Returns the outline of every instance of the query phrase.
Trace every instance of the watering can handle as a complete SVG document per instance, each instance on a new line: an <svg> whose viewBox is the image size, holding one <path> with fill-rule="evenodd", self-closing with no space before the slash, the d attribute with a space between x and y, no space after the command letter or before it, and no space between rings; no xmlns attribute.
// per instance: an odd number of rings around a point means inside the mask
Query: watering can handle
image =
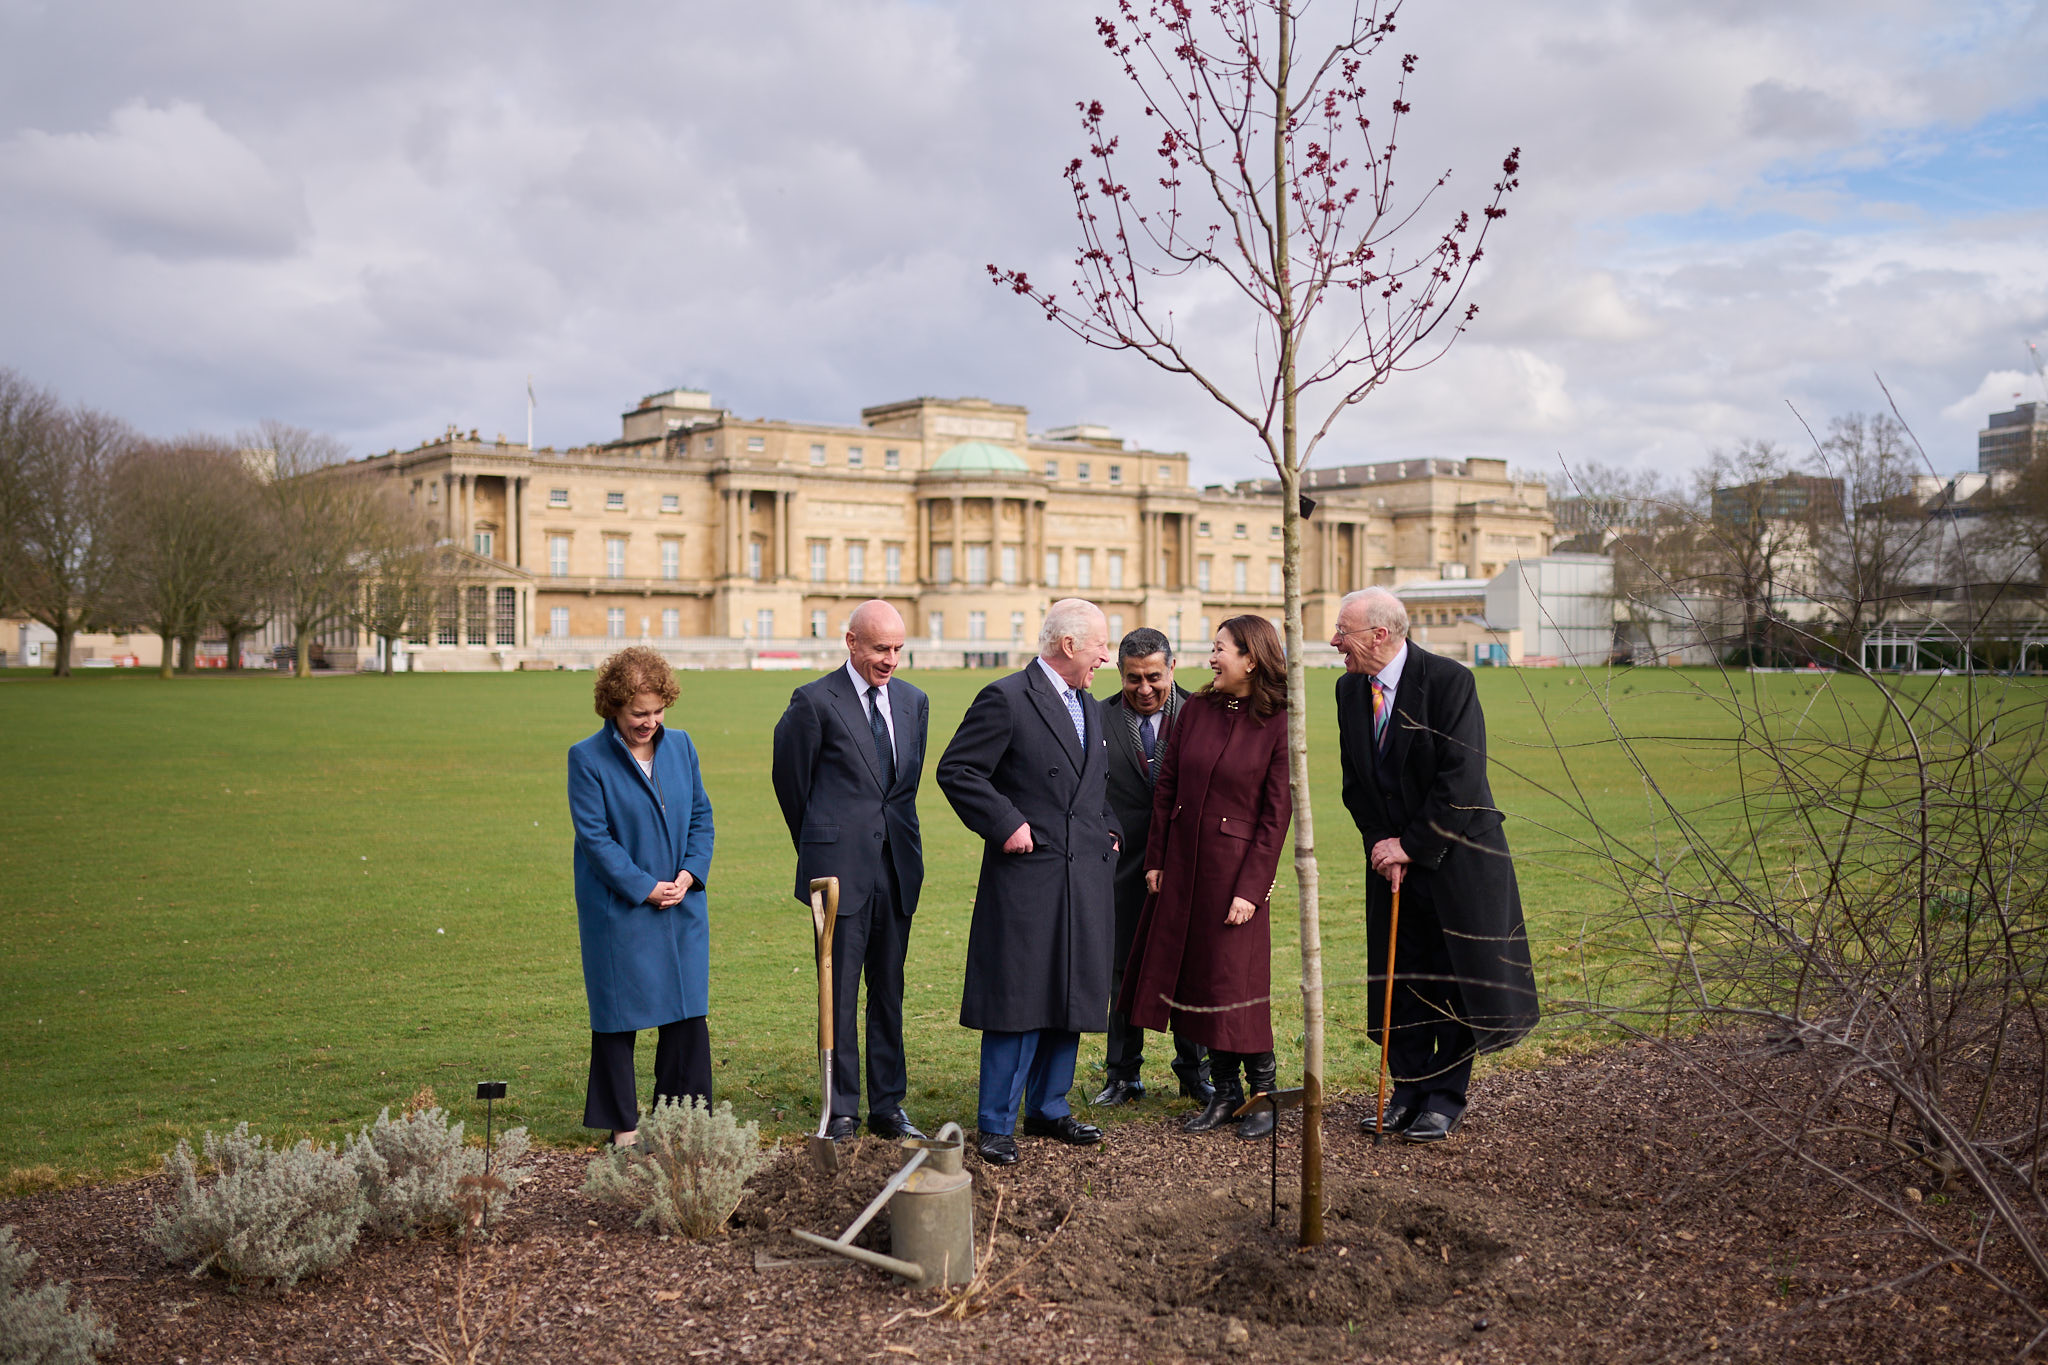
<svg viewBox="0 0 2048 1365"><path fill-rule="evenodd" d="M854 1238L908 1180L911 1174L921 1166L929 1154L928 1150L921 1149L888 1181L878 1195L842 1234L838 1240L841 1245L850 1245Z"/></svg>

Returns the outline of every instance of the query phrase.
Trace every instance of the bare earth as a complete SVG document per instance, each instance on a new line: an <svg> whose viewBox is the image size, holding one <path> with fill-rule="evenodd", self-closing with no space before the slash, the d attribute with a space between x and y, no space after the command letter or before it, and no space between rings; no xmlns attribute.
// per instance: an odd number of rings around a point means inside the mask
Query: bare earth
<svg viewBox="0 0 2048 1365"><path fill-rule="evenodd" d="M1463 1129L1443 1147L1375 1146L1356 1131L1357 1104L1337 1106L1327 1119L1327 1241L1312 1250L1294 1245L1298 1115L1282 1125L1279 1229L1268 1230L1267 1144L1180 1133L1179 1110L1150 1100L1100 1148L1073 1150L1025 1139L1019 1167L976 1170L979 1231L997 1226L987 1292L964 1321L943 1314L941 1297L854 1265L760 1264L810 1254L782 1230L794 1225L836 1236L899 1162L896 1149L862 1139L835 1181L819 1181L797 1147L756 1178L727 1236L704 1243L659 1240L578 1194L588 1154L546 1152L487 1249L464 1261L449 1243L365 1243L340 1270L280 1296L240 1295L165 1265L144 1239L161 1178L0 1202L0 1216L40 1258L31 1274L71 1280L116 1327L119 1361L180 1363L429 1360L444 1331L459 1346L458 1306L486 1342L474 1359L534 1362L959 1360L1768 1361L1924 1361L2013 1358L2036 1330L1972 1276L1949 1270L1891 1286L1927 1258L1818 1180L1753 1159L1744 1126L1652 1049L1639 1046L1487 1077ZM1974 1214L1962 1193L1928 1212L1954 1236L1968 1237ZM1870 1177L1901 1192L1915 1177L1905 1168ZM860 1240L887 1250L886 1214Z"/></svg>

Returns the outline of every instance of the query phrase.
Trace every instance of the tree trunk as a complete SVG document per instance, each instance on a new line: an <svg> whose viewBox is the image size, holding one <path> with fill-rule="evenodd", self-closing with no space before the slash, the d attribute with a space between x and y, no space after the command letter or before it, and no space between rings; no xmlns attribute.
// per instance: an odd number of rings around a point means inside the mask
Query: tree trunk
<svg viewBox="0 0 2048 1365"><path fill-rule="evenodd" d="M395 637L387 636L382 637L384 644L383 671L388 677L395 672Z"/></svg>
<svg viewBox="0 0 2048 1365"><path fill-rule="evenodd" d="M311 678L311 659L310 655L311 637L309 630L301 628L295 632L295 649L296 653L295 676L302 679Z"/></svg>
<svg viewBox="0 0 2048 1365"><path fill-rule="evenodd" d="M197 661L198 635L188 632L179 636L179 673L189 675L196 671Z"/></svg>
<svg viewBox="0 0 2048 1365"><path fill-rule="evenodd" d="M52 677L70 677L72 672L70 658L74 628L67 618L61 619L55 627L56 635L56 656L52 673Z"/></svg>
<svg viewBox="0 0 2048 1365"><path fill-rule="evenodd" d="M1295 859L1299 894L1301 978L1304 1017L1303 1114L1299 1240L1302 1245L1319 1245L1323 1240L1321 1120L1324 1061L1324 1010L1319 911L1319 875L1314 852L1313 821L1307 762L1307 726L1300 582L1301 537L1299 491L1296 350L1298 342L1291 274L1287 151L1289 79L1293 57L1293 17L1289 3L1277 5L1279 46L1274 83L1273 269L1278 307L1279 378L1282 403L1282 438L1278 462L1283 510L1283 581L1288 672L1289 782L1294 803Z"/></svg>
<svg viewBox="0 0 2048 1365"><path fill-rule="evenodd" d="M174 676L176 657L176 637L169 629L160 627L158 632L161 644L159 671L160 678L168 680Z"/></svg>
<svg viewBox="0 0 2048 1365"><path fill-rule="evenodd" d="M242 633L237 630L228 630L227 635L227 647L226 670L232 673L241 671Z"/></svg>

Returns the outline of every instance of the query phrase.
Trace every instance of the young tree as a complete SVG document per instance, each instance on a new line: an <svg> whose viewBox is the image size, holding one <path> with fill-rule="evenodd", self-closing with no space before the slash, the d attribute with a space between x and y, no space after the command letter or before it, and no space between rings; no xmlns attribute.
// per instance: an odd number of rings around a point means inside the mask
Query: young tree
<svg viewBox="0 0 2048 1365"><path fill-rule="evenodd" d="M1698 476L1700 501L1706 509L1706 520L1689 545L1694 560L1690 572L1674 575L1735 606L1741 618L1740 648L1745 664L1765 663L1771 649L1768 640L1781 598L1801 575L1813 543L1813 520L1807 508L1791 514L1784 506L1781 491L1785 481L1795 477L1790 459L1770 440L1744 440L1734 451L1715 451Z"/></svg>
<svg viewBox="0 0 2048 1365"><path fill-rule="evenodd" d="M442 565L447 557L425 517L393 486L387 485L373 493L366 520L366 547L362 588L355 619L365 634L384 641L383 672L394 673L397 641L424 633L449 576Z"/></svg>
<svg viewBox="0 0 2048 1365"><path fill-rule="evenodd" d="M1829 438L1818 444L1817 463L1822 473L1843 481L1840 518L1822 518L1814 525L1814 566L1818 594L1834 615L1843 656L1860 662L1864 637L1886 620L1913 579L1941 543L1938 527L1914 500L1914 473L1920 462L1904 426L1889 414L1850 413L1832 420Z"/></svg>
<svg viewBox="0 0 2048 1365"><path fill-rule="evenodd" d="M64 410L52 395L7 370L0 370L0 600L50 628L57 636L53 676L69 676L73 637L103 622L109 606L114 570L109 470L135 438L120 420L81 406Z"/></svg>
<svg viewBox="0 0 2048 1365"><path fill-rule="evenodd" d="M1433 229L1422 222L1448 171L1412 197L1395 194L1395 149L1416 56L1401 56L1391 93L1368 91L1365 68L1393 36L1399 3L1357 3L1305 55L1298 32L1306 0L1217 0L1198 9L1186 0L1120 0L1095 26L1139 101L1153 171L1125 180L1121 144L1100 101L1079 105L1089 150L1065 168L1082 239L1069 289L1039 286L1022 270L988 266L991 276L1091 345L1129 352L1195 385L1251 431L1275 469L1282 489L1290 750L1305 1017L1302 1241L1322 1240L1321 1127L1324 1026L1318 881L1307 760L1301 593L1303 472L1340 417L1399 372L1439 358L1477 310L1455 307L1519 173L1519 148L1509 154L1480 213L1446 211ZM1216 335L1181 327L1174 313L1175 292L1201 278L1226 285L1240 323Z"/></svg>
<svg viewBox="0 0 2048 1365"><path fill-rule="evenodd" d="M171 442L138 444L117 463L112 475L118 584L116 595L123 618L146 624L163 639L161 676L171 677L175 644L177 672L193 671L199 638L226 594L241 558L243 542L256 530L244 518L250 477L244 463L226 443L199 436Z"/></svg>

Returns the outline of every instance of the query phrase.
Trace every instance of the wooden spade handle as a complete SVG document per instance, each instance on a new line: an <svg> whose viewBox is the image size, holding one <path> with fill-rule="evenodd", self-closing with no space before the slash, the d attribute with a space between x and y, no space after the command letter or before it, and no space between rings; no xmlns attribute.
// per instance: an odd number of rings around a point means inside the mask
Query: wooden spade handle
<svg viewBox="0 0 2048 1365"><path fill-rule="evenodd" d="M819 991L819 1046L822 1052L834 1049L832 947L838 911L839 882L837 877L814 878L810 884L813 922L815 934Z"/></svg>

